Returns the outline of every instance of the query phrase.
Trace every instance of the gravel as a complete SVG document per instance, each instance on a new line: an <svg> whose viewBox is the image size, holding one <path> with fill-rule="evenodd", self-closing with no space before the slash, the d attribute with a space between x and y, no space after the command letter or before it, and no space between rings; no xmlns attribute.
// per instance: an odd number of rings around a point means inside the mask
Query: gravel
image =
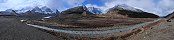
<svg viewBox="0 0 174 40"><path fill-rule="evenodd" d="M28 26L27 25L20 22L21 21L16 19L18 18L12 17L0 17L0 40L58 40L58 38L56 38L56 37L52 35L41 31L32 27Z"/></svg>
<svg viewBox="0 0 174 40"><path fill-rule="evenodd" d="M165 21L167 22L162 22L159 24L152 27L152 29L147 30L142 33L140 33L136 35L134 35L126 39L131 40L173 40L174 38L174 27L173 23L174 25L174 20L170 21L172 22L169 22Z"/></svg>

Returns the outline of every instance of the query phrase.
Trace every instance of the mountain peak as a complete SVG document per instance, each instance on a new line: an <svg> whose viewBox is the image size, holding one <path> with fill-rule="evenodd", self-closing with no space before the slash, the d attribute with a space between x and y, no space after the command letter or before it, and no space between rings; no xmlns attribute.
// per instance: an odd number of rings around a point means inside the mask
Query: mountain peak
<svg viewBox="0 0 174 40"><path fill-rule="evenodd" d="M80 6L77 7L84 9L82 10L87 10L87 7L84 5Z"/></svg>
<svg viewBox="0 0 174 40"><path fill-rule="evenodd" d="M158 18L159 16L152 13L145 12L141 10L130 6L125 4L120 4L122 5L117 5L114 7L110 9L109 10L107 13L109 16L112 15L112 17L117 17L128 18L126 17L135 18ZM120 17L120 15L121 15L121 16Z"/></svg>
<svg viewBox="0 0 174 40"><path fill-rule="evenodd" d="M45 6L41 8L43 12L50 13L54 12L51 10L53 9L51 9L46 6Z"/></svg>
<svg viewBox="0 0 174 40"><path fill-rule="evenodd" d="M37 6L32 9L39 10L41 9Z"/></svg>
<svg viewBox="0 0 174 40"><path fill-rule="evenodd" d="M127 10L137 12L144 12L142 10L132 7L126 4L120 4L115 6L110 10L116 10L114 9L119 10Z"/></svg>
<svg viewBox="0 0 174 40"><path fill-rule="evenodd" d="M40 7L43 8L49 8L46 6L42 6L44 7Z"/></svg>
<svg viewBox="0 0 174 40"><path fill-rule="evenodd" d="M17 13L24 13L28 11L28 10L32 10L34 8L32 7L26 7L19 10L16 10Z"/></svg>
<svg viewBox="0 0 174 40"><path fill-rule="evenodd" d="M12 12L13 9L6 9L8 10L4 10L7 12Z"/></svg>
<svg viewBox="0 0 174 40"><path fill-rule="evenodd" d="M78 14L82 14L84 12L88 12L86 13L91 14L93 13L89 13L89 12L86 6L76 6L78 7L71 8L61 12L63 13L61 14L75 14L73 13Z"/></svg>
<svg viewBox="0 0 174 40"><path fill-rule="evenodd" d="M102 14L101 9L93 7L88 7L88 11L95 14L101 14L101 12Z"/></svg>
<svg viewBox="0 0 174 40"><path fill-rule="evenodd" d="M37 6L30 11L35 12L43 13L42 12L42 10Z"/></svg>

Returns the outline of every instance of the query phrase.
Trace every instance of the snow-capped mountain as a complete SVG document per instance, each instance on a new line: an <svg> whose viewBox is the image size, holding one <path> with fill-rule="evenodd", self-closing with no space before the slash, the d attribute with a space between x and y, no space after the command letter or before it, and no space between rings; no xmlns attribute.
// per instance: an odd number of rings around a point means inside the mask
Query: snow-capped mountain
<svg viewBox="0 0 174 40"><path fill-rule="evenodd" d="M23 8L19 10L15 10L17 14L18 13L24 13L28 11L33 9L33 7L27 7Z"/></svg>
<svg viewBox="0 0 174 40"><path fill-rule="evenodd" d="M29 7L23 8L20 10L14 10L18 13L24 13L30 10L33 12L43 13L47 14L51 14L56 12L56 10L52 10L52 9L45 6L44 7L40 7L36 6L37 7Z"/></svg>
<svg viewBox="0 0 174 40"><path fill-rule="evenodd" d="M49 8L45 6L40 9L45 13L50 14L53 12L50 8Z"/></svg>
<svg viewBox="0 0 174 40"><path fill-rule="evenodd" d="M127 18L125 17L136 18L158 18L159 16L152 13L145 12L139 9L129 6L125 4L121 4L123 5L117 5L114 7L110 9L109 10L106 14L109 14L109 16L113 15L113 17L120 17L120 15L122 15L121 18L123 15L123 19L124 17Z"/></svg>
<svg viewBox="0 0 174 40"><path fill-rule="evenodd" d="M92 7L87 7L88 11L95 14L101 14L102 12L101 13L102 10L98 8Z"/></svg>
<svg viewBox="0 0 174 40"><path fill-rule="evenodd" d="M144 12L142 10L135 8L125 4L119 4L121 5L117 5L110 9L108 10L127 10L137 12Z"/></svg>
<svg viewBox="0 0 174 40"><path fill-rule="evenodd" d="M50 17L54 17L60 13L58 10L52 10L52 9L45 6L43 7L36 7L38 6L31 8L24 8L20 10L16 10L18 13L19 11L20 17L33 18L38 18L41 19L39 18ZM54 11L54 12L53 13L53 11Z"/></svg>
<svg viewBox="0 0 174 40"><path fill-rule="evenodd" d="M6 9L8 10L4 10L7 12L12 12L13 9Z"/></svg>
<svg viewBox="0 0 174 40"><path fill-rule="evenodd" d="M8 9L4 11L0 11L0 15L13 15L17 16L18 14L14 11L16 10Z"/></svg>
<svg viewBox="0 0 174 40"><path fill-rule="evenodd" d="M165 16L163 17L165 18L174 18L174 12L173 12L169 14Z"/></svg>
<svg viewBox="0 0 174 40"><path fill-rule="evenodd" d="M67 10L61 12L64 14L66 14L77 13L82 14L83 12L87 12L87 14L93 14L93 15L97 14L101 14L102 12L102 10L98 8L92 7L80 6L76 6L78 7L71 8Z"/></svg>
<svg viewBox="0 0 174 40"><path fill-rule="evenodd" d="M71 8L61 12L63 14L71 14L75 13L78 14L82 14L83 12L87 12L88 11L86 7L87 6L76 6L78 7Z"/></svg>
<svg viewBox="0 0 174 40"><path fill-rule="evenodd" d="M52 12L56 14L60 14L60 13L57 9L54 11Z"/></svg>
<svg viewBox="0 0 174 40"><path fill-rule="evenodd" d="M34 12L43 13L42 9L38 7L33 8L31 11Z"/></svg>
<svg viewBox="0 0 174 40"><path fill-rule="evenodd" d="M53 14L56 13L57 14L59 12L57 9L52 9L45 6L40 8L39 7L36 7L31 10L32 12L44 13L44 14ZM56 12L57 12L57 13Z"/></svg>
<svg viewBox="0 0 174 40"><path fill-rule="evenodd" d="M1 10L0 15L12 15L12 12L2 11Z"/></svg>

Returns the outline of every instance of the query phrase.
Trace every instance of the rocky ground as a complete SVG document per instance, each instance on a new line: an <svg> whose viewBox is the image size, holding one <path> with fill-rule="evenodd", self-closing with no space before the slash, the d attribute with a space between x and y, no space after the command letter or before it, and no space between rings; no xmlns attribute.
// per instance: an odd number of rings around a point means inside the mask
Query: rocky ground
<svg viewBox="0 0 174 40"><path fill-rule="evenodd" d="M152 28L144 31L138 34L134 35L131 36L126 39L129 40L173 40L174 38L174 27L173 23L174 25L174 20L171 21L173 22L168 22L164 21L166 22L161 22L160 24L153 26L152 27Z"/></svg>
<svg viewBox="0 0 174 40"><path fill-rule="evenodd" d="M34 28L30 26L28 26L25 24L21 22L19 21L21 20L19 20L13 16L11 17L4 17L0 16L0 40L57 40L59 39L54 36L47 33Z"/></svg>
<svg viewBox="0 0 174 40"><path fill-rule="evenodd" d="M27 23L30 23L38 25L48 26L61 27L68 27L71 28L69 27L77 28L81 27L86 28L91 28L104 27L119 26L125 26L134 25L146 22L149 22L158 19L156 18L119 18L115 19L101 18L97 18L93 19L86 19L78 20L73 22L69 22L59 23L61 21L44 21L34 20Z"/></svg>
<svg viewBox="0 0 174 40"><path fill-rule="evenodd" d="M98 20L95 19L95 21L96 21L100 22L99 21L104 23L107 22L109 23L109 22L114 24L115 23L110 21L122 21L119 23L127 23L125 22L130 23L128 22L133 23L131 24L133 25L122 26L118 26L108 27L110 26L106 27L103 27L99 28L101 27L97 28L84 28L86 27L82 28L77 28L71 27L71 26L67 28L66 26L64 30L64 28L58 28L58 29L54 27L60 27L58 26L50 27L58 30L51 31L53 30L52 29L49 31L43 30L49 33L58 37L59 38L68 39L72 39L77 40L75 39L80 40L80 39L87 40L106 40L104 39L109 40L115 40L120 38L120 40L123 38L127 37L128 36L133 32L136 31L134 32L138 31L134 28L138 28L143 26L147 24L140 24L141 23L147 22L155 20L156 19L145 18L147 19L143 18L145 19L142 18L140 21L140 18L136 18L138 19L123 19L125 20L121 19L114 19L105 21L107 20L106 19L102 19ZM34 22L44 23L48 23L50 22L39 21L35 21ZM91 20L82 20L80 21L85 21L83 22L88 21L85 23L90 23ZM136 24L132 24L134 23L138 24L140 25L132 26ZM48 27L50 26L46 26L44 27ZM93 19L92 21L94 21ZM36 25L38 25L37 23ZM41 26L43 26L42 24Z"/></svg>

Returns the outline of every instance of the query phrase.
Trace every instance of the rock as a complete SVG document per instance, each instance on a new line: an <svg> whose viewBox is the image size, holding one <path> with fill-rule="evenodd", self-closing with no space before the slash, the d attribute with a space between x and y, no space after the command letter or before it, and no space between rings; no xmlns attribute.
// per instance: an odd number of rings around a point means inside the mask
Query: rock
<svg viewBox="0 0 174 40"><path fill-rule="evenodd" d="M88 13L84 12L83 11L82 16L87 16L87 14Z"/></svg>
<svg viewBox="0 0 174 40"><path fill-rule="evenodd" d="M167 22L171 22L171 20L167 20Z"/></svg>

